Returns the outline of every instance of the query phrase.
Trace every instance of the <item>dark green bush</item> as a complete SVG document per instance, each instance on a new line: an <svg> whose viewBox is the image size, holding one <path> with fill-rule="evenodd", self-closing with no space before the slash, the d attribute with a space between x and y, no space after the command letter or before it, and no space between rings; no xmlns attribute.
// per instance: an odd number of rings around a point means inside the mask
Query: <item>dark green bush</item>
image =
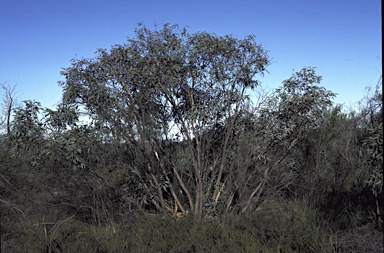
<svg viewBox="0 0 384 253"><path fill-rule="evenodd" d="M335 237L328 223L322 218L317 210L312 207L308 201L304 200L294 200L290 201L282 200L276 200L265 204L262 209L253 215L242 220L242 222L238 222L237 227L250 231L259 239L261 243L269 248L282 252L335 252L333 244Z"/></svg>
<svg viewBox="0 0 384 253"><path fill-rule="evenodd" d="M177 221L169 218L162 219L158 217L152 217L149 219L140 221L136 224L137 228L134 235L136 238L133 242L133 252L269 252L266 247L262 246L252 234L247 231L237 230L230 226L224 223L220 223L204 221L197 221L190 217L184 217Z"/></svg>
<svg viewBox="0 0 384 253"><path fill-rule="evenodd" d="M156 216L145 215L137 219L134 224L128 225L107 224L97 226L82 223L73 219L69 219L53 224L27 224L23 222L23 226L13 228L13 234L2 234L2 252L11 252L15 253L22 252L34 253L41 252L57 253L84 252L101 252L105 253L134 252L138 253L159 252L252 252L272 252L258 242L256 237L248 231L236 229L232 226L222 223L195 220L191 217L185 217L178 220Z"/></svg>

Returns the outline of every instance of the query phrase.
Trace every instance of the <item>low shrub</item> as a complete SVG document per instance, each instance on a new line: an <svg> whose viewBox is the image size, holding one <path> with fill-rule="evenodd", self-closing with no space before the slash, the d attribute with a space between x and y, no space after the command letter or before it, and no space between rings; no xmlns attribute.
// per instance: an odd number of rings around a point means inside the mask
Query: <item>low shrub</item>
<svg viewBox="0 0 384 253"><path fill-rule="evenodd" d="M291 201L281 200L267 202L261 210L251 216L236 224L241 228L251 231L260 241L265 246L278 252L335 252L334 242L335 236L328 224L310 204L307 200L295 200Z"/></svg>
<svg viewBox="0 0 384 253"><path fill-rule="evenodd" d="M138 216L134 224L126 225L111 224L97 225L86 224L73 219L64 220L55 224L31 224L27 226L14 228L15 234L2 237L3 245L2 252L19 253L23 252L34 253L42 252L55 253L85 252L112 253L134 252L138 253L159 252L221 252L271 252L264 246L248 231L238 230L231 226L221 223L194 220L192 217L184 217L179 220L157 216Z"/></svg>

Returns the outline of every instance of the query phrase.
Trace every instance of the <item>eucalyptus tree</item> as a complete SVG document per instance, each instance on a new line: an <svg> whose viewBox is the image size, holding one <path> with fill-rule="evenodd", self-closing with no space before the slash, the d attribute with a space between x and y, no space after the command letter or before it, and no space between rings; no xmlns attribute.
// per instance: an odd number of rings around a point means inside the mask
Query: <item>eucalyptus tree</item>
<svg viewBox="0 0 384 253"><path fill-rule="evenodd" d="M0 126L5 125L6 130L6 134L9 136L10 135L11 123L11 117L12 112L15 108L17 103L16 100L16 93L15 91L16 85L12 87L8 85L7 87L5 84L0 84L1 88L3 89L5 93L3 97L3 101L1 104L2 109L2 113L0 121Z"/></svg>
<svg viewBox="0 0 384 253"><path fill-rule="evenodd" d="M240 146L245 146L243 153L246 153L245 157L250 157L249 162L244 163L245 172L239 174L238 182L238 189L241 200L241 212L245 213L259 208L263 201L261 201L267 190L273 195L280 189L286 188L292 181L292 176L298 169L298 163L301 155L295 154L294 150L303 145L302 141L304 136L310 131L319 127L324 121L323 116L332 105L332 99L336 94L319 85L321 81L322 77L317 74L314 68L306 67L294 73L290 78L284 81L282 86L276 89L267 102L263 104L259 110L255 112L252 129L242 137ZM269 184L268 189L266 189L268 182ZM248 143L252 141L251 145Z"/></svg>
<svg viewBox="0 0 384 253"><path fill-rule="evenodd" d="M231 143L234 139L233 130L249 99L249 92L260 84L255 77L264 73L269 63L267 52L261 45L257 44L254 35L239 39L229 36L220 36L204 32L191 34L184 29L180 30L175 26L165 25L162 29L153 31L141 26L135 30L136 36L123 45L115 45L110 50L100 49L94 59L72 60L72 66L63 70L65 81L61 83L63 90L63 103L67 105L77 105L82 108L89 118L93 127L102 133L105 142L114 142L125 143L138 154L127 165L130 171L140 178L142 187L148 196L147 202L159 211L171 213L179 210L202 216L205 201L217 201L225 182L224 169L228 160L228 155ZM220 137L222 141L213 155L207 156L208 149L212 148L205 139L208 135L202 134L214 126L221 126ZM168 152L166 143L177 144L178 149L173 152Z"/></svg>
<svg viewBox="0 0 384 253"><path fill-rule="evenodd" d="M10 138L14 149L16 153L22 150L35 150L43 142L45 130L43 126L43 123L39 117L39 115L43 108L42 108L40 103L32 100L28 100L23 102L24 104L13 111L15 111L13 119L10 125Z"/></svg>

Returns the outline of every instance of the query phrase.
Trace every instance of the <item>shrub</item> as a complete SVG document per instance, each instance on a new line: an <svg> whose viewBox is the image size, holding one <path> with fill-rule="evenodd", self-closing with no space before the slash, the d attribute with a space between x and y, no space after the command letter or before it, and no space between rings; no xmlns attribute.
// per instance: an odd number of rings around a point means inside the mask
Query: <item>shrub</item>
<svg viewBox="0 0 384 253"><path fill-rule="evenodd" d="M2 252L22 253L23 252L34 253L46 252L50 253L91 252L107 253L140 252L210 252L271 252L264 246L248 231L236 229L229 224L195 220L191 217L184 217L177 221L172 218L166 218L159 216L151 216L145 215L137 218L133 224L127 225L108 224L98 225L91 225L80 222L74 219L69 219L49 225L45 224L29 224L14 228L14 233L2 236L3 245Z"/></svg>
<svg viewBox="0 0 384 253"><path fill-rule="evenodd" d="M280 250L280 252L334 252L333 240L335 236L325 220L321 218L317 210L312 207L308 201L304 200L295 200L291 201L283 200L278 200L267 202L261 210L237 224L240 228L252 231L256 238L259 238L261 243L271 249Z"/></svg>

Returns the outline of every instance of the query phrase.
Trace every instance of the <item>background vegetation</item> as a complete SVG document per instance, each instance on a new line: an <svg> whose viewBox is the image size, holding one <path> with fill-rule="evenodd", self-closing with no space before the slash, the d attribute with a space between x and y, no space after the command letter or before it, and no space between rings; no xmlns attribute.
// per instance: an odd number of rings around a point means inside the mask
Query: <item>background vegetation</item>
<svg viewBox="0 0 384 253"><path fill-rule="evenodd" d="M123 45L116 45L110 50L99 50L94 59L72 60L72 66L62 71L65 81L61 83L63 96L56 109L43 108L37 101L25 101L20 105L15 105L14 90L5 86L2 120L3 131L0 142L0 174L1 252L381 252L383 248L383 159L382 100L381 81L369 90L355 111L333 104L334 93L320 86L321 78L312 67L305 67L284 81L281 87L270 93L263 92L257 77L265 72L270 63L268 54L252 35L242 39L205 33L190 34L185 30L165 25L161 30L151 31L141 25L136 31L136 36Z"/></svg>

